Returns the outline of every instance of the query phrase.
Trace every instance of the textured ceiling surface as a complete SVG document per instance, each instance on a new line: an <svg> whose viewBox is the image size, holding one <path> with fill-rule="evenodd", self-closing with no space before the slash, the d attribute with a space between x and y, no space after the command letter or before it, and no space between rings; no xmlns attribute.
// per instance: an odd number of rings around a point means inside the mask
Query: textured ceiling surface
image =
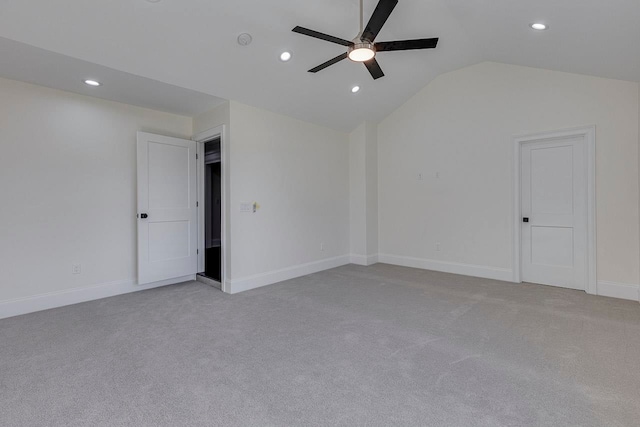
<svg viewBox="0 0 640 427"><path fill-rule="evenodd" d="M340 46L292 33L291 28L299 25L347 39L355 37L358 31L358 0L274 0L270 1L240 0L229 2L205 0L162 0L156 4L143 0L30 0L1 0L0 5L0 36L80 60L220 98L231 99L345 131L351 130L365 119L378 120L386 116L440 74L487 60L640 82L640 1L636 0L432 0L401 0L378 37L378 41L431 37L441 37L436 50L379 53L378 60L387 76L374 82L362 65L344 61L316 74L309 74L307 70L343 52ZM235 38L244 31L253 35L253 44L239 47ZM539 20L550 25L546 32L533 32L528 25ZM365 0L365 21L371 15L377 1ZM277 58L286 49L294 54L291 62L283 63ZM354 84L363 88L355 95L349 91Z"/></svg>

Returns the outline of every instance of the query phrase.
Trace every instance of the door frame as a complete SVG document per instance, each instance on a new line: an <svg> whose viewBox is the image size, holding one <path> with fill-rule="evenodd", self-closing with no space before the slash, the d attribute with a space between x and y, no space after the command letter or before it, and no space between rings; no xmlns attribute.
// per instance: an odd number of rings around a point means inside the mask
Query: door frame
<svg viewBox="0 0 640 427"><path fill-rule="evenodd" d="M227 229L227 205L228 201L227 182L227 171L228 165L226 159L227 149L226 125L221 125L196 134L192 139L197 142L197 151L198 155L197 166L197 175L198 199L200 202L198 208L198 273L204 271L205 251L205 244L204 231L205 225L204 180L205 176L204 163L205 152L204 147L205 143L220 137L221 173L221 243L222 249L221 258L221 290L229 294L229 286L227 282L228 272L227 264L228 254Z"/></svg>
<svg viewBox="0 0 640 427"><path fill-rule="evenodd" d="M562 138L583 137L587 147L586 169L587 189L587 234L586 238L587 246L586 274L587 282L584 290L590 294L597 295L597 273L596 256L597 252L596 225L596 184L595 173L596 169L595 156L596 130L595 125L569 129L514 136L513 145L514 149L513 162L513 220L512 224L513 246L512 250L513 282L521 283L521 216L521 154L522 146L527 143L548 141Z"/></svg>

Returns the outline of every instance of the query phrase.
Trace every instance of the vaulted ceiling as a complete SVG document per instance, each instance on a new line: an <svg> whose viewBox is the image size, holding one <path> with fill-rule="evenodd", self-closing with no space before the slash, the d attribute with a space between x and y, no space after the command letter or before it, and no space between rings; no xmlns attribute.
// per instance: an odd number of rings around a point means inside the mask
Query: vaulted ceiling
<svg viewBox="0 0 640 427"><path fill-rule="evenodd" d="M309 74L307 70L343 52L342 47L290 32L294 26L299 25L351 40L358 31L358 0L245 0L223 1L201 0L161 0L155 3L144 0L1 0L0 5L0 36L75 59L221 98L231 99L338 129L349 131L365 119L380 120L440 74L487 60L640 82L640 0L401 0L378 37L378 41L431 37L441 37L436 50L379 53L378 60L387 76L374 81L360 64L344 61L316 74ZM253 35L253 43L244 47L237 44L237 36L244 31ZM365 20L372 14L378 0L364 0ZM546 22L550 28L542 33L530 30L529 23ZM285 64L279 60L279 54L285 50L293 52L293 59ZM349 89L356 84L362 88L354 95ZM0 76L5 73L0 62Z"/></svg>

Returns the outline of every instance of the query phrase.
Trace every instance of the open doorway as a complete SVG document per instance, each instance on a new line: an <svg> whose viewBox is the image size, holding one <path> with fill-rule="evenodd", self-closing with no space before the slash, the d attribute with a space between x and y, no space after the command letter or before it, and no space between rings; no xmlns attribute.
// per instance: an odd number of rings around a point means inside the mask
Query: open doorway
<svg viewBox="0 0 640 427"><path fill-rule="evenodd" d="M199 274L220 284L222 277L222 225L221 221L222 215L222 192L221 159L221 139L218 137L204 143L204 244L204 271Z"/></svg>
<svg viewBox="0 0 640 427"><path fill-rule="evenodd" d="M225 138L225 125L220 125L197 134L193 138L197 143L198 216L198 269L197 280L217 288L225 292L229 292L227 280L229 258L227 251L226 207L228 199L228 189L226 177L228 173L227 164L225 160L227 143Z"/></svg>

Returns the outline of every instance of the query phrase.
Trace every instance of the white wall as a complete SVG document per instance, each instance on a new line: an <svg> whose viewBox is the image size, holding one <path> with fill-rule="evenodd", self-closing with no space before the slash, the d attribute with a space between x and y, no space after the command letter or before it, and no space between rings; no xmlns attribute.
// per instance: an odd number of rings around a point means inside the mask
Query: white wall
<svg viewBox="0 0 640 427"><path fill-rule="evenodd" d="M237 103L231 102L192 119L12 81L0 78L0 198L0 312L9 304L81 290L88 296L101 294L96 289L133 290L136 273L135 133L139 130L183 137L225 124L227 140L227 247L231 249L227 267L230 291L235 292L347 263L350 253L375 254L379 248L386 261L412 263L438 269L469 267L468 273L500 276L511 271L511 202L512 135L596 124L597 132L598 280L632 285L640 282L639 150L640 117L638 84L493 63L484 63L441 76L378 125L366 122L350 135ZM240 202L259 202L262 208L255 214L239 213ZM71 275L72 263L82 264L82 274Z"/></svg>
<svg viewBox="0 0 640 427"><path fill-rule="evenodd" d="M350 186L349 190L350 198L350 252L354 257L365 257L367 252L367 241L366 237L367 231L366 213L367 209L366 198L367 194L366 189L366 124L362 122L349 136L349 180ZM365 260L360 263L365 264Z"/></svg>
<svg viewBox="0 0 640 427"><path fill-rule="evenodd" d="M232 101L229 107L228 127L230 136L227 147L230 197L228 230L230 234L230 266L227 273L231 293L347 263L349 252L349 148L346 134ZM219 125L225 114L206 114L194 120L194 128L201 131ZM261 207L256 213L241 213L239 209L242 202L258 202Z"/></svg>
<svg viewBox="0 0 640 427"><path fill-rule="evenodd" d="M363 265L369 265L377 262L378 244L378 171L377 124L372 122L364 122L349 135L349 171L350 193L350 236L351 262Z"/></svg>
<svg viewBox="0 0 640 427"><path fill-rule="evenodd" d="M225 103L213 109L203 113L198 116L193 118L193 134L197 135L210 129L223 125L228 125L230 121L230 106L229 102L225 102ZM229 129L226 130L229 137Z"/></svg>
<svg viewBox="0 0 640 427"><path fill-rule="evenodd" d="M379 225L378 210L378 194L379 190L378 185L378 134L377 123L369 122L365 122L366 150L365 156L366 172L366 198L367 220L367 248L368 264L372 261L377 262L377 257L379 245L378 230Z"/></svg>
<svg viewBox="0 0 640 427"><path fill-rule="evenodd" d="M346 134L233 102L192 119L8 80L0 79L0 159L2 207L0 217L0 317L142 289L136 283L136 132L140 130L186 138L224 123L227 142L225 154L228 204L227 248L231 250L227 267L228 291L234 292L349 263L349 237L348 138ZM239 204L244 201L261 203L261 209L255 214L239 213ZM73 263L82 264L82 274L72 275Z"/></svg>
<svg viewBox="0 0 640 427"><path fill-rule="evenodd" d="M405 262L446 270L451 268L468 273L508 279L511 273L512 211L512 147L514 135L592 125L597 125L596 158L598 264L598 280L626 284L639 284L639 195L638 180L639 84L495 63L483 63L440 76L379 124L380 253L389 255L381 258L394 262ZM422 182L417 179L417 173L425 174ZM436 242L441 243L441 251L436 251Z"/></svg>
<svg viewBox="0 0 640 427"><path fill-rule="evenodd" d="M184 137L191 136L191 119L174 115L50 89L5 79L0 79L0 300L0 311L8 300L22 299L44 294L108 284L133 289L136 273L136 132L140 130ZM81 275L72 275L73 263L81 263Z"/></svg>

